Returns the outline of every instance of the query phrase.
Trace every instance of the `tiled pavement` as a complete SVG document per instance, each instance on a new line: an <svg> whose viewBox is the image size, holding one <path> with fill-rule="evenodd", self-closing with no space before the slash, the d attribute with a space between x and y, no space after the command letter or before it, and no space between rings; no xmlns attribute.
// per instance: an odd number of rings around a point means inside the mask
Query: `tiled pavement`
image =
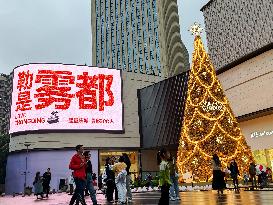
<svg viewBox="0 0 273 205"><path fill-rule="evenodd" d="M170 205L174 204L189 205L252 205L273 205L273 191L241 191L240 193L236 193L233 191L225 191L224 194L219 196L216 192L212 191L196 191L194 192L180 192L181 197L181 201L170 202ZM68 205L70 198L72 197L66 194L59 194L50 195L49 199L37 200L35 196L25 196L27 197L18 196L14 197L10 196L0 197L0 205L33 205L31 204L40 205ZM149 192L145 193L133 193L133 203L131 204L139 205L143 204L148 205L156 205L158 202L160 196L160 192ZM98 194L97 197L100 204L108 205L103 194ZM89 196L86 199L88 205L92 203Z"/></svg>

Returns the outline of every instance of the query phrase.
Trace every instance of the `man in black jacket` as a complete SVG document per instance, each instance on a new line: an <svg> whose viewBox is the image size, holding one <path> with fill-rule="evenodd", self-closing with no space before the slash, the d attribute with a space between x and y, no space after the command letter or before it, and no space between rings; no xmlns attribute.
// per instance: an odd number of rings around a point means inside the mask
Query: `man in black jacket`
<svg viewBox="0 0 273 205"><path fill-rule="evenodd" d="M48 170L43 174L43 184L42 182L43 187L43 191L46 195L47 199L48 197L48 196L50 188L51 175L50 168L46 169Z"/></svg>
<svg viewBox="0 0 273 205"><path fill-rule="evenodd" d="M90 151L85 151L83 154L86 159L87 164L86 169L86 187L90 194L91 199L93 203L93 205L98 205L96 197L96 192L93 185L93 181L92 177L93 173L92 169L92 165L91 160L90 162L91 156Z"/></svg>
<svg viewBox="0 0 273 205"><path fill-rule="evenodd" d="M239 170L237 164L234 159L232 159L229 167L230 173L231 171L230 175L233 180L233 183L235 191L237 191L235 190L239 191L238 180Z"/></svg>
<svg viewBox="0 0 273 205"><path fill-rule="evenodd" d="M106 197L108 202L110 203L114 203L113 196L114 190L115 192L115 199L118 200L118 195L116 189L117 191L115 184L115 174L112 168L114 161L113 157L109 158L109 156L106 160L105 168L106 176L107 176L105 180L107 188L106 189Z"/></svg>

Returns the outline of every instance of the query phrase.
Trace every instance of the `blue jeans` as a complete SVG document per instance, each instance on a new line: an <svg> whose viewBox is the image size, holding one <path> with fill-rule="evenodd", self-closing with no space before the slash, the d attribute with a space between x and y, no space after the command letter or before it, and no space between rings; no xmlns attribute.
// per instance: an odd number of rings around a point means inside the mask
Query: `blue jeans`
<svg viewBox="0 0 273 205"><path fill-rule="evenodd" d="M84 197L84 190L86 185L86 181L82 179L76 178L74 178L74 181L76 186L75 191L71 199L69 204L72 205L73 205L76 200L77 205L80 201L81 204L86 205L86 203Z"/></svg>
<svg viewBox="0 0 273 205"><path fill-rule="evenodd" d="M178 197L179 197L179 193L178 182L178 178L174 176L172 176L170 177L171 181L171 184L172 182L170 189L170 193L171 197L175 198Z"/></svg>
<svg viewBox="0 0 273 205"><path fill-rule="evenodd" d="M91 199L93 203L93 204L97 204L96 193L96 192L93 185L92 175L91 173L87 173L87 179L86 186L90 194Z"/></svg>

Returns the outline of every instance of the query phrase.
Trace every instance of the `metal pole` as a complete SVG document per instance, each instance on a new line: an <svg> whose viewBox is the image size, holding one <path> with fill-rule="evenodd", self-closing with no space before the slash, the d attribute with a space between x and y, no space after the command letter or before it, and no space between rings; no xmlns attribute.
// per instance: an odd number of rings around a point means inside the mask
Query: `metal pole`
<svg viewBox="0 0 273 205"><path fill-rule="evenodd" d="M31 145L26 143L24 144L27 148L27 151L25 161L25 169L24 176L25 174L24 179L24 186L23 195L27 194L26 193L26 183L27 179L28 165L28 147Z"/></svg>
<svg viewBox="0 0 273 205"><path fill-rule="evenodd" d="M142 155L140 154L142 154L140 149L139 148L138 153L139 167L139 171L140 179L142 180L143 179L142 174Z"/></svg>

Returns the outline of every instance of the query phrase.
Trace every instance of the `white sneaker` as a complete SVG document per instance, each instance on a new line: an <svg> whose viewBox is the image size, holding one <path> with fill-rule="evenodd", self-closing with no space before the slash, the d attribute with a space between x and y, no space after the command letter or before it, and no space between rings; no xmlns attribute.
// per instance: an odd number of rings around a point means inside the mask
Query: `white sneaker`
<svg viewBox="0 0 273 205"><path fill-rule="evenodd" d="M132 199L128 199L128 202L131 203L132 201Z"/></svg>
<svg viewBox="0 0 273 205"><path fill-rule="evenodd" d="M176 200L181 200L180 197L176 197Z"/></svg>
<svg viewBox="0 0 273 205"><path fill-rule="evenodd" d="M175 201L176 199L173 197L170 198L171 201Z"/></svg>

